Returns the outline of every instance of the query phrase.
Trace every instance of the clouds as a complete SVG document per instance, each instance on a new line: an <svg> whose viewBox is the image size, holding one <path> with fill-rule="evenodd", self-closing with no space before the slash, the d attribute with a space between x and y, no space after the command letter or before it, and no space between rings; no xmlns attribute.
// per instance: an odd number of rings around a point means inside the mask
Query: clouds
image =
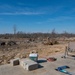
<svg viewBox="0 0 75 75"><path fill-rule="evenodd" d="M0 15L37 15L44 14L44 12L38 10L38 8L34 8L25 6L18 6L10 5L4 4L6 5L1 5L0 8Z"/></svg>
<svg viewBox="0 0 75 75"><path fill-rule="evenodd" d="M65 16L59 16L61 17L57 17L48 19L47 23L48 22L62 22L69 21L73 21L75 18L75 17Z"/></svg>
<svg viewBox="0 0 75 75"><path fill-rule="evenodd" d="M8 13L4 12L6 13L0 13L0 15L40 15L45 13L37 12L13 12L15 13L11 12L12 13L6 12Z"/></svg>
<svg viewBox="0 0 75 75"><path fill-rule="evenodd" d="M60 25L65 24L73 24L74 23L75 25L74 21L75 23L75 17L69 16L60 16L58 17L48 18L48 19L44 21L39 21L35 23L37 24L41 24L39 25L45 24L50 25L51 24L55 25L60 24Z"/></svg>
<svg viewBox="0 0 75 75"><path fill-rule="evenodd" d="M33 1L35 2L29 1L28 1L24 0L26 1L22 0L24 1L18 0L20 1L15 0L17 1L11 1L9 5L9 2L7 2L3 4L4 3L0 4L0 15L46 15L50 14L50 15L58 13L61 15L61 14L65 14L66 13L67 15L68 11L70 11L70 9L66 9L66 6L62 5L58 4L60 5L56 5L56 2L54 6L54 4L54 3L50 1L48 0L49 1L45 2L46 1L40 2L40 0L39 1L37 0L37 2ZM73 12L68 12L71 14ZM53 3L53 5L51 4L52 3ZM50 2L50 3L49 4L49 2ZM48 5L47 6L47 4L48 4ZM74 11L74 10L73 9L73 11Z"/></svg>
<svg viewBox="0 0 75 75"><path fill-rule="evenodd" d="M55 12L60 10L61 7L56 7L48 6L40 7L42 6L38 7L32 6L33 7L27 6L17 6L5 4L3 5L1 5L0 8L0 15L38 15L47 14L51 14L55 13Z"/></svg>
<svg viewBox="0 0 75 75"><path fill-rule="evenodd" d="M0 4L0 15L42 15L42 14L45 15L45 14L51 14L52 15L53 13L56 13L57 11L60 11L60 9L62 9L62 6L61 5L54 5L54 4L52 5L51 3L54 3L48 0L47 1L44 1L42 0L40 1L40 0L37 0L37 1L33 0L32 1L30 0L27 1L26 0L23 0L23 1L19 0L18 1L16 0L9 2L9 0L6 1L4 1L5 2ZM43 1L42 3L41 1ZM56 3L55 4L56 4Z"/></svg>
<svg viewBox="0 0 75 75"><path fill-rule="evenodd" d="M17 7L11 6L5 7L5 4L3 8L3 6L1 7L0 8L1 9L3 10L0 11L0 15L39 15L44 14L44 12L36 10L32 9L34 8L25 7L21 8L23 7Z"/></svg>

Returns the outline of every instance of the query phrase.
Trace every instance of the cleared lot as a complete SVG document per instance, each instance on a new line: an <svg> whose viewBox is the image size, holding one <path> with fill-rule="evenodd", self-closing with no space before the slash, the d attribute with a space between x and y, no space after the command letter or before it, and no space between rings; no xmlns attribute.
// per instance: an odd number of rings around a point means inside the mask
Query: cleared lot
<svg viewBox="0 0 75 75"><path fill-rule="evenodd" d="M55 68L59 67L60 66L66 65L70 67L70 68L66 70L72 73L74 73L75 71L75 61L73 57L70 57L66 59L60 57L63 55L60 54L58 55L53 56L57 58L57 60L53 62L47 62L43 61L46 60L44 58L40 58L39 61L39 65L40 65L38 69L32 71L28 71L24 70L21 66L14 66L14 67L10 65L4 65L0 66L0 75L67 75L65 74L55 70Z"/></svg>

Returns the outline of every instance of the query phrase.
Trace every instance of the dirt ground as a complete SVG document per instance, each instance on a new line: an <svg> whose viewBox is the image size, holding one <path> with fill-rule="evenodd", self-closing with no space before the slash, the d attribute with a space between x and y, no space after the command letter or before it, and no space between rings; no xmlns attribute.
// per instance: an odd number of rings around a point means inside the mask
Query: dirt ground
<svg viewBox="0 0 75 75"><path fill-rule="evenodd" d="M10 46L4 45L5 46L0 46L0 65L6 64L7 63L11 63L9 62L11 59L18 58L24 58L28 57L29 53L33 50L37 51L39 56L40 57L44 57L45 58L50 55L52 55L58 53L63 53L65 51L65 47L66 47L68 43L66 42L60 41L62 42L54 45L45 45L41 42L43 41L29 41L26 39L21 39L23 40L19 39L17 40L16 38L15 40L17 44L15 45ZM6 39L0 39L0 40L8 42L6 41L9 41L9 39L5 40Z"/></svg>

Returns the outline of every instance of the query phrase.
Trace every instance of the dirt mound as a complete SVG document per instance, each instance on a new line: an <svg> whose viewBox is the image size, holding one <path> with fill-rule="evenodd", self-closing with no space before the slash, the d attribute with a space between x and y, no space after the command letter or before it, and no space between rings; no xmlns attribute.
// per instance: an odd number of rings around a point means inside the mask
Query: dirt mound
<svg viewBox="0 0 75 75"><path fill-rule="evenodd" d="M6 44L9 46L17 45L15 41L10 41Z"/></svg>

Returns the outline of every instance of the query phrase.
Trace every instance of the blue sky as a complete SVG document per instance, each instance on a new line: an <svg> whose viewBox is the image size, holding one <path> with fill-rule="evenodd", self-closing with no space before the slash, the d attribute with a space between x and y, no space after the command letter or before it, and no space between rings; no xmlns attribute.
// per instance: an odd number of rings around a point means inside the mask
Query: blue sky
<svg viewBox="0 0 75 75"><path fill-rule="evenodd" d="M55 32L61 33L65 31L72 33L75 33L75 0L0 0L0 33L13 33L13 26L16 25L17 31L30 32L50 32L54 29L57 31Z"/></svg>

